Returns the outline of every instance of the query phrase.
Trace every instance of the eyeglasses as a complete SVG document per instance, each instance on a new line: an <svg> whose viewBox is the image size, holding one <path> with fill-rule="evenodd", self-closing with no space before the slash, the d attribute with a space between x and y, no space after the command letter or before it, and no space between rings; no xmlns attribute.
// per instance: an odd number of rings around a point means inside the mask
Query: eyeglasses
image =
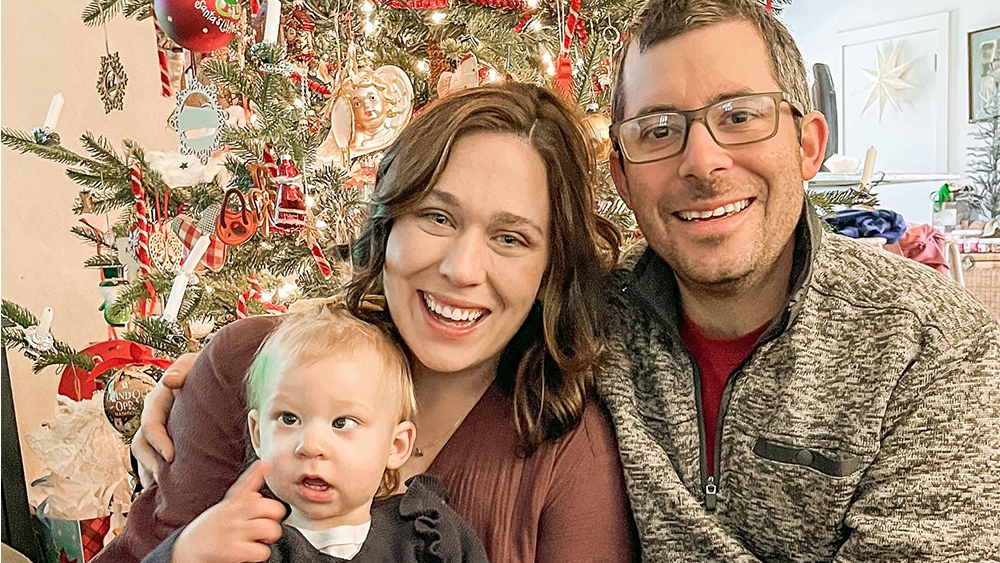
<svg viewBox="0 0 1000 563"><path fill-rule="evenodd" d="M695 110L664 112L638 116L611 126L610 134L616 150L620 151L628 161L636 164L652 162L672 157L684 151L691 125L695 121L701 121L717 144L723 148L759 142L772 138L778 131L780 103L784 101L788 103L794 116L804 117L803 109L788 95L782 92L771 92L746 95L730 98Z"/></svg>

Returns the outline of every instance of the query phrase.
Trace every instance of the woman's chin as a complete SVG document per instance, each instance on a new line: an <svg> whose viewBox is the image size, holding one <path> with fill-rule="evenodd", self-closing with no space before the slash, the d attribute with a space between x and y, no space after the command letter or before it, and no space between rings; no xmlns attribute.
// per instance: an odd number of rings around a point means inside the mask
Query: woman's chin
<svg viewBox="0 0 1000 563"><path fill-rule="evenodd" d="M495 373L495 360L499 355L489 358L471 358L465 355L459 356L448 351L426 351L422 353L414 351L415 359L424 370L433 373L441 374L464 375L475 373L485 369Z"/></svg>

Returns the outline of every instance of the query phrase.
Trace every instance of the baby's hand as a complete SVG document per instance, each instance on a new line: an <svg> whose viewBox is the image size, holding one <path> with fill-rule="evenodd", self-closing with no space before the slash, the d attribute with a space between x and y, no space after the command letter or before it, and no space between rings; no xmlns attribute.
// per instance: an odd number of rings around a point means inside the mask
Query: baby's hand
<svg viewBox="0 0 1000 563"><path fill-rule="evenodd" d="M285 508L280 502L263 497L259 492L265 483L264 477L269 468L265 462L257 461L231 486L223 500L200 515L180 534L174 546L171 561L175 563L244 563L265 561L271 556L270 544L278 540L282 534L280 523L285 515Z"/></svg>

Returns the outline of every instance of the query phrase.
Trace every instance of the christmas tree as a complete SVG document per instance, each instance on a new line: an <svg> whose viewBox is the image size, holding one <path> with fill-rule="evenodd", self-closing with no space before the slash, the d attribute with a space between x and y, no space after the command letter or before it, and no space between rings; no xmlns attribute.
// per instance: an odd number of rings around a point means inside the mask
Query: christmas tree
<svg viewBox="0 0 1000 563"><path fill-rule="evenodd" d="M979 210L988 219L1000 218L1000 93L983 104L988 116L976 122L976 130L971 134L975 140L982 143L978 146L972 146L969 150L969 176L976 194Z"/></svg>
<svg viewBox="0 0 1000 563"><path fill-rule="evenodd" d="M125 139L120 146L90 131L81 137L82 155L62 146L57 133L47 126L28 131L3 130L2 141L8 147L66 165L68 177L82 188L73 211L85 217L120 212L116 221L104 231L88 225L73 226L72 232L96 250L84 266L100 272L107 324L124 328L123 339L144 345L159 359L199 349L216 329L246 315L282 312L293 300L334 294L349 275L351 243L366 215L379 154L422 107L447 93L503 79L551 85L587 112L585 120L598 161L607 161L612 55L622 44L622 33L642 2L634 0L285 0L93 0L82 13L83 23L97 27L118 16L134 20L157 35L162 93L177 99L170 121L182 146L178 152L156 152ZM35 370L56 364L85 372L95 369L94 353L54 339L45 321L15 303L3 301L3 346L19 348L35 360ZM627 232L636 233L632 216L616 194L605 163L601 165L599 211ZM108 112L121 107L126 80L115 55L103 58L99 89ZM814 202L823 210L854 195L826 193ZM776 11L791 0L760 0Z"/></svg>

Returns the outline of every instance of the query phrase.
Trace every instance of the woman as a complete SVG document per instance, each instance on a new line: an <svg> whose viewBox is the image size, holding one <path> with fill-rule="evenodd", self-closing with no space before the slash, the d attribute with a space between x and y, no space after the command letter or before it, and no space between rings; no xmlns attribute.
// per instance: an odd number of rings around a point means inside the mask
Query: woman
<svg viewBox="0 0 1000 563"><path fill-rule="evenodd" d="M449 489L451 505L480 535L492 562L630 561L636 548L613 431L593 397L593 368L600 351L597 334L599 281L617 256L617 233L594 214L590 155L574 114L556 95L534 86L511 83L471 90L437 102L405 129L380 162L370 217L355 245L355 275L347 290L348 305L359 315L389 321L385 314L366 312L362 305L365 294L383 294L396 332L410 354L418 406L416 452L402 469L403 478L429 471ZM159 446L168 462L158 468L157 482L134 504L125 533L108 548L108 560L134 559L221 498L243 466L243 397L239 390L251 356L276 322L257 316L224 328L199 357L174 405L160 399L173 393L162 386L156 392L133 450L146 468L159 466L144 438L163 432L150 418L170 411L168 431L177 447L171 453L169 441Z"/></svg>

